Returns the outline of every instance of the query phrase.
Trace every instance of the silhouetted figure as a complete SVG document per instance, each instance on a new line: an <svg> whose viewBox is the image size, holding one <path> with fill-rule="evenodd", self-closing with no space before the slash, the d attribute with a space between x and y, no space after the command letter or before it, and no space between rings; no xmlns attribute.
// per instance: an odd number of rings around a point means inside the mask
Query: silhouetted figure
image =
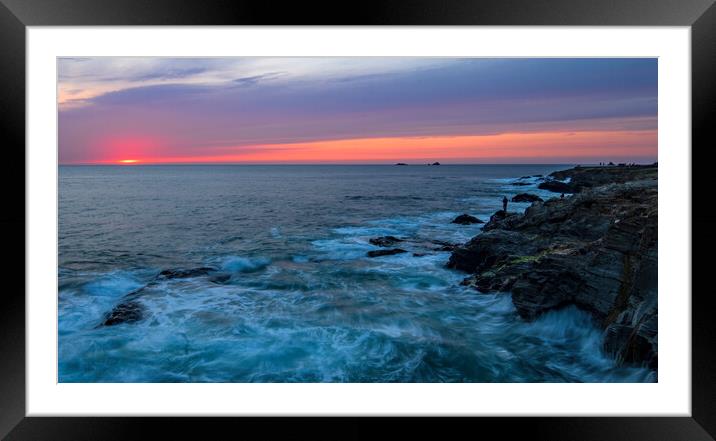
<svg viewBox="0 0 716 441"><path fill-rule="evenodd" d="M507 208L508 200L505 195L504 197L503 195L503 201L502 199L503 206L503 210L506 215L507 212Z"/></svg>
<svg viewBox="0 0 716 441"><path fill-rule="evenodd" d="M565 197L564 193L561 193L560 198L560 199L564 199L564 195Z"/></svg>

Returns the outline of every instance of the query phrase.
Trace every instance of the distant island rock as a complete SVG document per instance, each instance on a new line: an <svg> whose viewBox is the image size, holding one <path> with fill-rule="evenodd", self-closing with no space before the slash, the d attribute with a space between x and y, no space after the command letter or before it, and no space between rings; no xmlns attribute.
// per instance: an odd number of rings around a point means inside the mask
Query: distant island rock
<svg viewBox="0 0 716 441"><path fill-rule="evenodd" d="M426 165L433 166L437 166L442 165L438 162L433 162L432 164L428 164Z"/></svg>
<svg viewBox="0 0 716 441"><path fill-rule="evenodd" d="M523 319L530 321L547 311L569 305L574 305L591 313L604 330L603 348L620 363L628 362L645 365L657 370L658 360L657 248L658 208L657 166L631 166L606 168L580 167L553 173L551 179L564 180L574 195L568 198L554 198L531 206L522 214L497 212L483 228L483 232L453 251L447 266L472 274L462 282L482 292L510 292L514 306Z"/></svg>
<svg viewBox="0 0 716 441"><path fill-rule="evenodd" d="M409 164L405 163L399 162L394 165L398 166L406 166Z"/></svg>

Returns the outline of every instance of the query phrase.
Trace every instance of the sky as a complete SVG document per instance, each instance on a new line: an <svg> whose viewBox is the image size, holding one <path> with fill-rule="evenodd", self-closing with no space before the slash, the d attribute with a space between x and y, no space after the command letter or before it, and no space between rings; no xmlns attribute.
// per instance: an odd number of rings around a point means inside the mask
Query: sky
<svg viewBox="0 0 716 441"><path fill-rule="evenodd" d="M69 164L252 163L472 163L544 163L653 162L657 160L657 59L522 58L296 57L165 58L153 57L58 58L58 107L59 163Z"/></svg>

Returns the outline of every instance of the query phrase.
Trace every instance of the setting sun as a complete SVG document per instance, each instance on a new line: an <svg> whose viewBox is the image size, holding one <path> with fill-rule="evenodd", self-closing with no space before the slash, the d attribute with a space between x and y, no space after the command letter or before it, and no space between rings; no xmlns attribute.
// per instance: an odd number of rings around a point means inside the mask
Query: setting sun
<svg viewBox="0 0 716 441"><path fill-rule="evenodd" d="M122 164L135 164L139 162L138 160L134 159L125 159L117 161Z"/></svg>

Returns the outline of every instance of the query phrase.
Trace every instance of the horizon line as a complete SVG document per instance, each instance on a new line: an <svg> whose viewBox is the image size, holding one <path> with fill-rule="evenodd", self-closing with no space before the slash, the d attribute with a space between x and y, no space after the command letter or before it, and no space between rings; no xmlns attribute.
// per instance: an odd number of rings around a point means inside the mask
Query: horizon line
<svg viewBox="0 0 716 441"><path fill-rule="evenodd" d="M155 166L181 166L210 165L214 166L233 165L256 166L324 166L331 165L338 166L439 166L462 165L516 165L529 166L552 165L572 165L599 166L599 162L552 162L536 163L514 162L485 163L467 162L454 162L446 163L435 161L440 163L437 165L430 163L306 163L302 162L296 163L288 163L284 162L276 163L221 162L181 162L153 163L155 162L143 163L139 162L133 163L106 162L98 163L58 163L58 166L116 166L120 167ZM626 161L614 163L614 167L620 164L652 165L658 163L658 159L653 161Z"/></svg>

